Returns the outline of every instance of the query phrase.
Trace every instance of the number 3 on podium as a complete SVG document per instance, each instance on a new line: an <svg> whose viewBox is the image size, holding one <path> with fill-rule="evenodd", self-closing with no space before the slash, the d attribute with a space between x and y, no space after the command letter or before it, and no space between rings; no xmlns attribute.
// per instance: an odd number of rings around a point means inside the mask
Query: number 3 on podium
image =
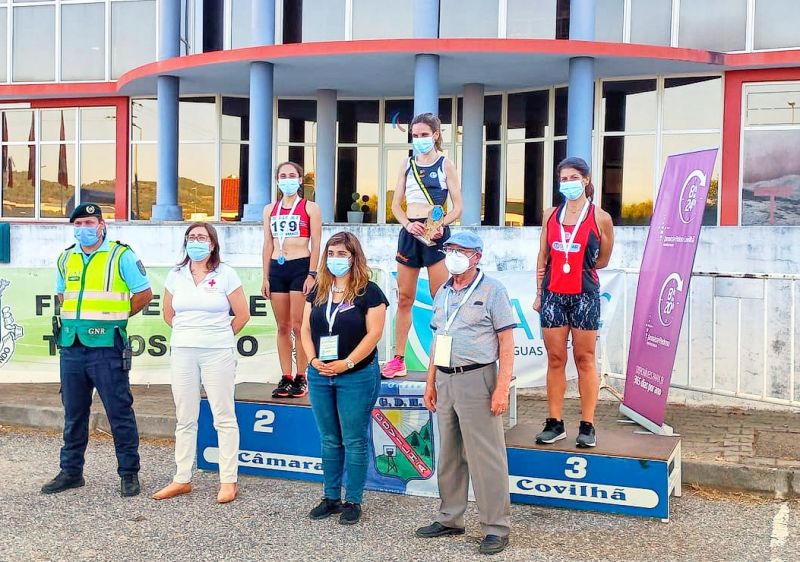
<svg viewBox="0 0 800 562"><path fill-rule="evenodd" d="M255 432L272 433L274 429L272 426L276 418L274 411L264 409L256 412L253 430Z"/></svg>
<svg viewBox="0 0 800 562"><path fill-rule="evenodd" d="M583 457L578 457L575 456L567 458L566 463L568 468L564 471L565 477L576 479L581 479L585 478L586 474L587 460Z"/></svg>

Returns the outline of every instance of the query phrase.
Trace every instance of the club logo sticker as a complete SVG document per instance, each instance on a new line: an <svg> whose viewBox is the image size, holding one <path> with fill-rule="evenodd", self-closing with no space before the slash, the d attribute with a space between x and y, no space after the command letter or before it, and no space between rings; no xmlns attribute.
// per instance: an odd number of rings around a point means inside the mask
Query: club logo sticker
<svg viewBox="0 0 800 562"><path fill-rule="evenodd" d="M16 349L16 341L24 336L24 332L23 327L16 323L10 306L2 306L2 295L11 283L5 279L0 279L0 368L10 361Z"/></svg>

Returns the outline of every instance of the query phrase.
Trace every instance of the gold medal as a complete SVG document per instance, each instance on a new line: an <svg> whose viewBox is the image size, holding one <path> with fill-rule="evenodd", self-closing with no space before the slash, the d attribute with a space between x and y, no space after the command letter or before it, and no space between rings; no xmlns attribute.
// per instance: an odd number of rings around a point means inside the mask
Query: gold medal
<svg viewBox="0 0 800 562"><path fill-rule="evenodd" d="M564 263L562 270L565 274L569 274L571 270L569 263Z"/></svg>

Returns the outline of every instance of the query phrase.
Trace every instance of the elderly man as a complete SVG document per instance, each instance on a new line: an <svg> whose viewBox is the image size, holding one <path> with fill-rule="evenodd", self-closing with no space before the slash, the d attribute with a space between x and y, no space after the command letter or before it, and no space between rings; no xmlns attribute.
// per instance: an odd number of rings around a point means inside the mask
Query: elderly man
<svg viewBox="0 0 800 562"><path fill-rule="evenodd" d="M514 358L513 329L516 325L513 310L505 287L478 269L483 245L480 237L468 232L459 232L450 237L444 247L446 255L445 263L452 276L435 295L432 327L434 335L424 401L429 410L438 414L440 441L438 480L441 502L436 522L416 530L417 537L430 538L465 533L464 514L467 506L469 481L471 475L484 535L480 548L482 554L497 554L507 546L510 529L510 504L507 460L502 415L506 411Z"/></svg>
<svg viewBox="0 0 800 562"><path fill-rule="evenodd" d="M89 422L93 388L97 391L104 405L113 435L119 475L121 479L120 492L123 498L140 494L138 445L139 439L128 375L131 357L126 330L128 319L144 308L152 298L152 292L142 264L127 245L106 239L106 227L99 204L85 203L78 206L70 217L77 243L64 250L57 261L56 292L61 303L61 317L54 317L54 333L60 352L61 395L64 408L64 445L61 450L59 475L42 487L42 493L51 494L83 486L84 456L89 437Z"/></svg>

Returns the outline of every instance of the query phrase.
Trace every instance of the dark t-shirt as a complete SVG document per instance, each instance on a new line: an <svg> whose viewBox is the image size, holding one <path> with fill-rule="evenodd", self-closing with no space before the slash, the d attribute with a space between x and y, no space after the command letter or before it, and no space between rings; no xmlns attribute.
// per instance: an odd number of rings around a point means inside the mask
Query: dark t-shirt
<svg viewBox="0 0 800 562"><path fill-rule="evenodd" d="M338 359L346 359L358 345L367 333L366 318L368 310L382 304L388 306L389 302L378 285L373 282L369 282L363 295L357 296L351 306L347 303L332 304L331 311L340 306L344 307L336 315L333 327L333 335L338 335ZM320 337L329 335L328 323L326 316L326 303L319 305L313 305L316 294L316 287L307 297L307 301L312 303L310 318L311 335L314 343L315 353L319 354ZM374 348L369 355L361 361L355 364L354 370L362 369L371 363L376 353Z"/></svg>

